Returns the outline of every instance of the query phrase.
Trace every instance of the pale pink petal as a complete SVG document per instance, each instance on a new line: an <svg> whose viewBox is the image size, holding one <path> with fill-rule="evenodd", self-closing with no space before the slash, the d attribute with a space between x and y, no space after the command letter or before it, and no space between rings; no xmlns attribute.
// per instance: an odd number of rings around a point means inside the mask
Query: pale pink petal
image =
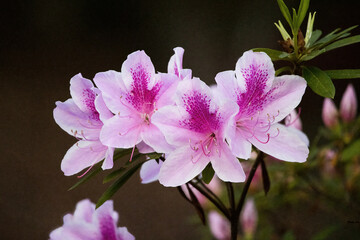
<svg viewBox="0 0 360 240"><path fill-rule="evenodd" d="M116 224L118 220L118 214L114 212L113 207L113 201L109 200L110 201L107 201L96 210L95 213L94 218L95 216L94 222L97 223L99 229L102 237L101 239L117 240L116 233L116 228L117 230Z"/></svg>
<svg viewBox="0 0 360 240"><path fill-rule="evenodd" d="M218 240L230 240L231 236L231 233L230 222L225 218L217 212L212 210L212 211L209 212L208 217L210 230L213 236Z"/></svg>
<svg viewBox="0 0 360 240"><path fill-rule="evenodd" d="M50 235L50 240L65 240L63 239L72 240L97 240L101 239L101 236L96 227L90 224L88 224L81 222L74 222L72 223L56 229L51 232Z"/></svg>
<svg viewBox="0 0 360 240"><path fill-rule="evenodd" d="M89 109L89 103L93 104L95 97L95 93L93 90L94 87L92 82L89 80L85 78L84 79L80 73L71 78L70 83L70 93L75 103L83 112L87 112L92 110L93 109Z"/></svg>
<svg viewBox="0 0 360 240"><path fill-rule="evenodd" d="M256 87L257 91L267 92L271 88L272 84L275 74L275 70L272 62L269 56L263 52L254 52L251 50L244 53L237 62L235 71L238 82L239 89L241 92L245 91L250 91Z"/></svg>
<svg viewBox="0 0 360 240"><path fill-rule="evenodd" d="M105 122L103 127L100 133L100 139L103 144L110 147L123 148L132 148L142 140L140 136L141 132L142 119L137 115L130 116L126 117L116 115Z"/></svg>
<svg viewBox="0 0 360 240"><path fill-rule="evenodd" d="M231 121L228 125L226 130L225 133L226 140L228 143L230 147L232 153L237 157L242 159L246 159L250 158L252 149L251 144L243 134L241 130L237 128L234 121Z"/></svg>
<svg viewBox="0 0 360 240"><path fill-rule="evenodd" d="M176 106L167 106L160 109L153 114L151 119L153 124L157 126L164 135L168 143L172 145L181 146L185 144L189 144L189 140L192 139L195 141L201 138L203 134L193 132L192 130L187 129L180 125L180 121L186 117L187 113L180 108Z"/></svg>
<svg viewBox="0 0 360 240"><path fill-rule="evenodd" d="M95 204L94 204L88 199L84 199L77 203L75 211L72 219L81 221L90 222L92 221L92 216L95 211Z"/></svg>
<svg viewBox="0 0 360 240"><path fill-rule="evenodd" d="M155 150L148 145L142 141L143 142L138 143L136 146L139 152L143 154L155 152Z"/></svg>
<svg viewBox="0 0 360 240"><path fill-rule="evenodd" d="M94 81L99 89L101 90L103 98L107 106L113 113L117 114L120 112L121 115L130 115L133 111L132 106L127 103L124 99L127 90L124 84L123 79L121 73L111 70L110 71L97 73L94 78Z"/></svg>
<svg viewBox="0 0 360 240"><path fill-rule="evenodd" d="M288 130L292 132L298 136L308 147L309 145L309 140L306 134L303 132L302 131L290 126L287 126Z"/></svg>
<svg viewBox="0 0 360 240"><path fill-rule="evenodd" d="M164 135L158 128L158 127L153 124L144 124L142 128L141 137L143 141L157 152L160 153L167 153L173 150L174 149L166 140Z"/></svg>
<svg viewBox="0 0 360 240"><path fill-rule="evenodd" d="M113 156L115 148L111 147L108 147L108 148L105 155L105 159L102 165L102 169L104 170L113 168Z"/></svg>
<svg viewBox="0 0 360 240"><path fill-rule="evenodd" d="M97 122L90 122L88 115L81 111L77 106L72 99L68 99L67 101L63 102L56 102L56 107L53 112L53 115L56 123L65 131L71 135L81 139L96 140L99 138L99 135L102 124Z"/></svg>
<svg viewBox="0 0 360 240"><path fill-rule="evenodd" d="M159 83L161 84L161 88L159 92L158 93L158 98L154 104L155 108L155 111L163 106L172 105L175 103L175 94L179 80L174 75L168 74L158 73L155 78L156 78Z"/></svg>
<svg viewBox="0 0 360 240"><path fill-rule="evenodd" d="M273 85L269 93L268 99L264 101L263 109L259 117L263 119L268 119L272 122L278 122L285 118L292 110L296 108L301 101L303 95L305 91L307 84L305 80L302 77L294 75L285 75L280 77L276 77L273 82Z"/></svg>
<svg viewBox="0 0 360 240"><path fill-rule="evenodd" d="M64 157L61 163L61 169L67 177L77 173L86 168L91 166L96 163L104 159L108 147L103 146L99 141L79 141L71 147L67 152Z"/></svg>
<svg viewBox="0 0 360 240"><path fill-rule="evenodd" d="M349 84L344 94L343 95L340 105L340 113L341 117L344 121L344 122L348 123L354 120L356 116L357 110L357 100L355 90L352 84Z"/></svg>
<svg viewBox="0 0 360 240"><path fill-rule="evenodd" d="M198 175L199 175L209 162L209 158L203 155L201 151L196 152L187 145L179 148L169 154L160 170L159 179L160 183L168 187L174 187L182 185L191 180Z"/></svg>
<svg viewBox="0 0 360 240"><path fill-rule="evenodd" d="M338 111L334 103L331 99L327 98L325 98L323 103L322 114L322 119L325 125L326 126L330 128L331 128L337 125L338 123Z"/></svg>
<svg viewBox="0 0 360 240"><path fill-rule="evenodd" d="M239 161L231 152L229 148L226 143L222 143L222 147L219 150L219 152L214 152L210 158L211 163L214 170L216 174L220 179L224 181L235 182L244 182L245 180L245 174L243 169Z"/></svg>
<svg viewBox="0 0 360 240"><path fill-rule="evenodd" d="M122 78L127 89L129 91L134 88L134 84L146 84L150 88L154 85L155 79L155 70L150 58L144 51L137 51L128 55L127 59L124 62L121 69Z"/></svg>
<svg viewBox="0 0 360 240"><path fill-rule="evenodd" d="M251 143L261 151L270 155L278 159L290 162L305 162L309 154L309 150L306 144L297 134L290 130L282 124L275 124L271 126L269 131L261 135L258 131L252 139L248 139ZM269 137L265 134L270 134L270 139Z"/></svg>
<svg viewBox="0 0 360 240"><path fill-rule="evenodd" d="M217 95L219 95L223 98L227 98L235 102L237 102L237 94L236 90L242 87L238 85L242 83L242 82L237 80L235 77L235 72L233 71L225 71L217 74L215 78L217 85L216 92L217 90Z"/></svg>
<svg viewBox="0 0 360 240"><path fill-rule="evenodd" d="M158 180L159 175L161 166L163 165L163 161L156 162L158 161L155 160L150 160L146 162L141 166L140 173L141 183L144 184L150 183Z"/></svg>
<svg viewBox="0 0 360 240"><path fill-rule="evenodd" d="M98 110L99 116L101 121L104 122L114 116L110 111L106 105L104 101L101 93L96 97L95 101L95 105L97 112Z"/></svg>
<svg viewBox="0 0 360 240"><path fill-rule="evenodd" d="M301 131L302 129L302 122L299 115L296 111L295 109L293 110L292 110L290 114L285 118L285 125L288 126L293 127Z"/></svg>
<svg viewBox="0 0 360 240"><path fill-rule="evenodd" d="M171 73L177 75L179 78L180 76L180 71L182 70L183 66L183 59L184 49L181 47L177 47L173 49L175 53L170 59L168 65L168 73Z"/></svg>
<svg viewBox="0 0 360 240"><path fill-rule="evenodd" d="M245 203L243 210L240 217L240 222L242 226L243 232L244 230L245 235L250 235L252 236L255 232L257 224L258 218L258 216L254 200L252 198L248 198Z"/></svg>
<svg viewBox="0 0 360 240"><path fill-rule="evenodd" d="M130 233L129 233L127 228L125 227L121 227L117 228L117 239L122 240L135 240L135 237Z"/></svg>

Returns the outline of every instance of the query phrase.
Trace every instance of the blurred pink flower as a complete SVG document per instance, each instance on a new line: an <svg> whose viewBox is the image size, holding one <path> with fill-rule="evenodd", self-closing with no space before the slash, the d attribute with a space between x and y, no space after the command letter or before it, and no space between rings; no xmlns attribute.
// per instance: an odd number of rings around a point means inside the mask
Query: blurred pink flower
<svg viewBox="0 0 360 240"><path fill-rule="evenodd" d="M299 115L296 111L295 109L291 111L291 112L287 117L286 115L285 121L285 125L289 127L290 126L295 128L301 131L302 129L302 122Z"/></svg>
<svg viewBox="0 0 360 240"><path fill-rule="evenodd" d="M354 120L356 116L357 108L357 100L355 90L352 84L349 84L344 94L343 95L340 105L340 115L344 122L348 123Z"/></svg>
<svg viewBox="0 0 360 240"><path fill-rule="evenodd" d="M129 233L126 227L121 227L117 228L118 217L119 219L118 213L113 210L113 201L109 200L105 202L102 206L95 210L95 204L91 203L87 198L77 203L74 214L68 214L63 217L63 226L53 230L50 234L50 240L133 240L136 238L131 234Z"/></svg>
<svg viewBox="0 0 360 240"><path fill-rule="evenodd" d="M113 156L114 148L105 146L101 142L99 138L100 132L103 126L103 122L113 116L106 106L100 92L93 84L90 80L83 78L81 74L76 74L70 81L70 91L72 98L64 102L56 101L56 107L53 112L54 119L59 126L65 131L77 138L79 141L70 148L65 155L61 163L61 169L66 176L75 174L87 167L93 166L95 164L105 158L101 168L105 169L109 169L113 167Z"/></svg>
<svg viewBox="0 0 360 240"><path fill-rule="evenodd" d="M231 236L231 233L230 222L216 211L210 211L208 215L208 218L210 230L213 236L218 240L230 240Z"/></svg>
<svg viewBox="0 0 360 240"><path fill-rule="evenodd" d="M248 198L246 201L241 214L240 218L240 222L243 230L246 236L253 236L255 233L256 228L258 219L258 216L254 200L252 198Z"/></svg>
<svg viewBox="0 0 360 240"><path fill-rule="evenodd" d="M333 100L330 99L325 97L322 110L322 118L325 125L326 126L330 128L331 128L337 125L338 123L338 111L333 101Z"/></svg>

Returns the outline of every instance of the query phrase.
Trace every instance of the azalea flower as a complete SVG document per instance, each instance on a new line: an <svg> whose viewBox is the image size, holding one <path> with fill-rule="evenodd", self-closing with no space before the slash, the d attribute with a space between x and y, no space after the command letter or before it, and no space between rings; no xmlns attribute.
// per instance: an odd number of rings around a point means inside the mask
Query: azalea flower
<svg viewBox="0 0 360 240"><path fill-rule="evenodd" d="M96 74L94 81L101 91L106 104L115 115L105 122L100 134L101 142L107 146L121 148L133 148L140 143L144 143L153 149L157 152L162 153L172 150L171 146L167 143L163 135L160 131L152 122L152 116L159 108L173 103L172 96L176 88L176 84L178 80L173 74L155 74L155 70L150 58L146 55L144 51L136 51L128 56L121 69L121 73L114 71L109 71Z"/></svg>
<svg viewBox="0 0 360 240"><path fill-rule="evenodd" d="M306 88L306 81L301 77L293 75L286 75L275 78L275 71L270 58L264 53L256 53L248 50L237 62L235 71L227 71L219 73L215 78L218 86L217 91L219 95L224 98L228 98L239 106L239 110L228 126L225 132L226 139L230 146L233 153L239 158L248 159L251 154L251 146L253 145L262 151L281 160L293 162L305 162L308 155L309 150L305 143L292 131L285 126L278 123L283 119L299 104Z"/></svg>
<svg viewBox="0 0 360 240"><path fill-rule="evenodd" d="M50 240L101 240L133 240L136 238L131 234L129 233L126 227L121 227L117 228L118 217L119 219L118 213L113 210L113 201L109 200L105 202L102 206L95 210L95 204L91 203L87 198L77 203L74 214L68 214L64 216L63 221L64 222L63 226L53 230L50 234Z"/></svg>
<svg viewBox="0 0 360 240"><path fill-rule="evenodd" d="M182 80L186 77L190 78L192 77L192 73L191 69L183 69L183 59L184 49L180 47L177 47L173 49L175 53L170 59L168 65L168 73L174 74L181 80Z"/></svg>
<svg viewBox="0 0 360 240"><path fill-rule="evenodd" d="M141 166L140 173L141 183L144 184L150 183L158 180L159 175L161 166L163 165L163 161L159 160L157 161L153 159L147 161Z"/></svg>
<svg viewBox="0 0 360 240"><path fill-rule="evenodd" d="M109 169L113 167L113 156L114 148L105 146L100 142L99 137L101 129L104 121L112 117L113 115L107 108L98 89L94 87L93 83L90 80L83 78L81 74L77 74L70 81L70 91L72 98L64 102L56 101L56 107L53 112L54 118L56 122L62 129L78 139L79 141L68 150L61 163L61 168L65 175L72 175L77 173L87 167L91 166L105 158L101 168L105 169Z"/></svg>
<svg viewBox="0 0 360 240"><path fill-rule="evenodd" d="M163 132L167 141L177 149L168 153L165 161L160 170L159 180L162 185L169 186L179 186L189 181L201 173L204 168L211 162L213 168L218 177L224 181L241 182L245 180L245 175L238 159L232 154L228 145L225 141L224 134L224 130L229 121L238 111L237 105L231 102L222 102L218 99L213 97L211 89L203 82L199 78L185 79L178 84L175 100L176 105L165 106L157 111L152 118L153 123Z"/></svg>

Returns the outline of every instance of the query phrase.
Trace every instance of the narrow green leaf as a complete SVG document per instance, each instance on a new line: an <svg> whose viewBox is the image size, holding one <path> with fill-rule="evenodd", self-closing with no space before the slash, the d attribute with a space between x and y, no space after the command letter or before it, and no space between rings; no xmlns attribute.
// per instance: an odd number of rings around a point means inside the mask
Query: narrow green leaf
<svg viewBox="0 0 360 240"><path fill-rule="evenodd" d="M293 24L292 26L292 21L291 16L289 10L283 0L277 0L277 2L279 6L280 10L282 13L284 17L292 29Z"/></svg>
<svg viewBox="0 0 360 240"><path fill-rule="evenodd" d="M309 67L303 66L303 72L302 70L303 75L309 86L314 92L323 97L333 98L335 94L335 88L330 78L325 72L320 69L316 67L310 66Z"/></svg>
<svg viewBox="0 0 360 240"><path fill-rule="evenodd" d="M296 31L297 34L299 28L297 24L298 20L298 17L295 9L293 8L292 7L293 12L292 21L293 26L292 24L293 28L292 29L293 31L293 35Z"/></svg>
<svg viewBox="0 0 360 240"><path fill-rule="evenodd" d="M309 46L311 47L320 37L322 33L322 31L320 30L314 30L311 35L310 39L309 40Z"/></svg>
<svg viewBox="0 0 360 240"><path fill-rule="evenodd" d="M357 36L354 36L339 40L329 45L324 48L327 52L328 51L338 48L353 44L358 43L360 42L360 35L355 35Z"/></svg>
<svg viewBox="0 0 360 240"><path fill-rule="evenodd" d="M145 154L151 159L160 159L158 158L162 157L162 153L153 152L151 153Z"/></svg>
<svg viewBox="0 0 360 240"><path fill-rule="evenodd" d="M321 43L322 44L327 42L330 41L331 37L332 39L333 37L337 32L341 30L342 29L338 28L328 34L326 35L317 42L317 43Z"/></svg>
<svg viewBox="0 0 360 240"><path fill-rule="evenodd" d="M308 61L312 59L325 52L327 51L325 49L321 49L319 50L315 50L310 53L303 56L300 60L303 61Z"/></svg>
<svg viewBox="0 0 360 240"><path fill-rule="evenodd" d="M326 70L325 73L332 79L349 79L360 78L360 69L343 69L341 70Z"/></svg>
<svg viewBox="0 0 360 240"><path fill-rule="evenodd" d="M213 168L212 167L211 163L210 162L202 172L202 180L207 184L209 184L211 181L214 175L214 173L215 173Z"/></svg>
<svg viewBox="0 0 360 240"><path fill-rule="evenodd" d="M120 167L120 168L113 171L109 174L103 179L103 183L106 183L111 181L118 176L124 173L130 167L131 167L141 155L139 154L133 157L131 162L127 162L124 166Z"/></svg>
<svg viewBox="0 0 360 240"><path fill-rule="evenodd" d="M323 47L331 43L336 40L349 36L350 34L349 32L358 26L359 25L355 25L355 26L350 27L340 32L338 31L342 30L340 28L336 29L332 32L328 34L317 42L317 44L320 44L320 47Z"/></svg>
<svg viewBox="0 0 360 240"><path fill-rule="evenodd" d="M310 0L301 0L298 11L298 16L297 25L299 29L307 13L309 6L309 4Z"/></svg>
<svg viewBox="0 0 360 240"><path fill-rule="evenodd" d="M351 144L350 146L346 147L342 154L342 159L345 160L349 160L358 155L360 155L360 139Z"/></svg>
<svg viewBox="0 0 360 240"><path fill-rule="evenodd" d="M285 60L290 60L286 58L291 54L282 51L266 48L254 48L256 49L251 49L255 52L264 52L270 57L272 61Z"/></svg>
<svg viewBox="0 0 360 240"><path fill-rule="evenodd" d="M275 76L279 76L279 74L280 74L287 71L291 73L291 67L287 66L286 66L284 67L283 67L275 71Z"/></svg>
<svg viewBox="0 0 360 240"><path fill-rule="evenodd" d="M141 162L139 163L128 171L114 182L101 196L96 204L96 208L100 207L103 203L109 199L126 183L130 178L141 166L143 162Z"/></svg>

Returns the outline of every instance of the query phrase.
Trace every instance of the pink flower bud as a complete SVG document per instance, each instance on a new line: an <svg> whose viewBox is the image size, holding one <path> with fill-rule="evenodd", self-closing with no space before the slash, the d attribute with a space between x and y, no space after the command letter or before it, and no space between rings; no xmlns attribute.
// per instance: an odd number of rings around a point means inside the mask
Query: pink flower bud
<svg viewBox="0 0 360 240"><path fill-rule="evenodd" d="M245 235L250 235L250 236L254 234L256 229L257 221L258 219L257 212L254 201L252 198L248 198L250 199L246 200L244 208L242 213L240 217L240 222L242 226Z"/></svg>
<svg viewBox="0 0 360 240"><path fill-rule="evenodd" d="M325 125L326 126L330 128L331 128L337 125L338 123L338 111L334 103L331 99L327 98L324 99L324 100L322 112L322 118Z"/></svg>
<svg viewBox="0 0 360 240"><path fill-rule="evenodd" d="M285 119L285 125L287 126L291 126L299 130L302 130L302 123L299 115L295 110L295 108Z"/></svg>
<svg viewBox="0 0 360 240"><path fill-rule="evenodd" d="M350 122L355 119L356 114L357 110L357 102L355 90L352 84L349 84L344 94L343 95L340 105L340 114L343 121L347 123Z"/></svg>
<svg viewBox="0 0 360 240"><path fill-rule="evenodd" d="M231 234L230 224L229 221L217 212L215 211L210 211L208 215L209 224L210 230L213 236L218 240L230 240Z"/></svg>

